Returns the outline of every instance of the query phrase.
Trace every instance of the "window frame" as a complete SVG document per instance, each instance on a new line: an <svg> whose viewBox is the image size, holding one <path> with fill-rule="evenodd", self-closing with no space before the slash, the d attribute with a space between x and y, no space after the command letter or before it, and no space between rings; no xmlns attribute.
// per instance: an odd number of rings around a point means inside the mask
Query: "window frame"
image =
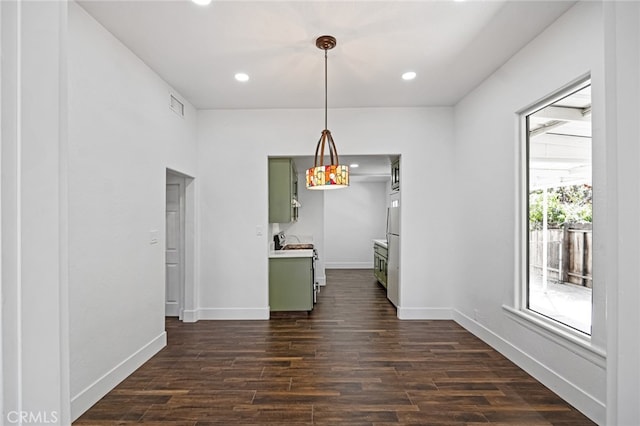
<svg viewBox="0 0 640 426"><path fill-rule="evenodd" d="M502 307L508 317L529 329L544 336L601 366L605 365L606 351L592 343L593 331L593 323L596 300L592 293L592 325L591 334L587 334L528 308L529 243L528 239L529 223L529 146L527 132L528 128L527 124L528 116L545 107L567 96L588 86L593 88L592 75L588 73L572 81L564 86L515 113L515 119L516 139L518 143L516 153L518 169L517 173L516 220L516 228L514 298L512 306L506 304ZM595 167L594 148L592 144L592 167Z"/></svg>

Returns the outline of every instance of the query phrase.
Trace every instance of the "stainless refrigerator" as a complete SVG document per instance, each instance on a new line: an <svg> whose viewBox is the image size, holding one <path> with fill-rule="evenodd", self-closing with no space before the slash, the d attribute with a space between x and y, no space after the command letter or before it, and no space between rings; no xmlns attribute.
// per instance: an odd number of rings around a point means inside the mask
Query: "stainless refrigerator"
<svg viewBox="0 0 640 426"><path fill-rule="evenodd" d="M399 262L400 258L399 254L400 248L400 222L399 207L389 207L387 214L387 236L388 252L387 275L387 298L397 307L399 304Z"/></svg>

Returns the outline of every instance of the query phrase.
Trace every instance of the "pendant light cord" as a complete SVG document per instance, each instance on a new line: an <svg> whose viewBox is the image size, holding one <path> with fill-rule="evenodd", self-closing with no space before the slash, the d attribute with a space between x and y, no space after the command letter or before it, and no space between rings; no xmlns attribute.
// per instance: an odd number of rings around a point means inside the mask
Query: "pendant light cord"
<svg viewBox="0 0 640 426"><path fill-rule="evenodd" d="M327 50L326 48L324 49L325 53L325 130L327 130L328 124L327 116L328 112L328 106L327 97L328 92L327 87L328 85L327 80L328 82L327 75Z"/></svg>

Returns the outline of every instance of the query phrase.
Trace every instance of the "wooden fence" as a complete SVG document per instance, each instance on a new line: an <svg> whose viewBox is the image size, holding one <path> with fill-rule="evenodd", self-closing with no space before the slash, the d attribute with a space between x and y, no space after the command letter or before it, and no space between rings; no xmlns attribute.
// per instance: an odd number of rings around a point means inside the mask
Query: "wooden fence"
<svg viewBox="0 0 640 426"><path fill-rule="evenodd" d="M547 229L547 271L549 280L558 282L574 284L592 288L592 224L565 224L561 229ZM541 271L543 266L543 230L532 230L529 234L529 259L531 267Z"/></svg>

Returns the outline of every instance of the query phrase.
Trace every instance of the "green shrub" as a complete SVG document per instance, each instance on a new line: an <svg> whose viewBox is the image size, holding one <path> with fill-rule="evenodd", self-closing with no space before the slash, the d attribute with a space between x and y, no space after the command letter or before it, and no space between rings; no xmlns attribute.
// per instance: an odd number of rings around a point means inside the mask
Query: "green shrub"
<svg viewBox="0 0 640 426"><path fill-rule="evenodd" d="M592 223L592 188L588 185L574 185L569 186L554 188L548 190L548 208L547 215L548 227L553 228L561 227L565 223ZM536 190L529 193L529 220L531 229L541 229L543 220L543 194L542 190Z"/></svg>

